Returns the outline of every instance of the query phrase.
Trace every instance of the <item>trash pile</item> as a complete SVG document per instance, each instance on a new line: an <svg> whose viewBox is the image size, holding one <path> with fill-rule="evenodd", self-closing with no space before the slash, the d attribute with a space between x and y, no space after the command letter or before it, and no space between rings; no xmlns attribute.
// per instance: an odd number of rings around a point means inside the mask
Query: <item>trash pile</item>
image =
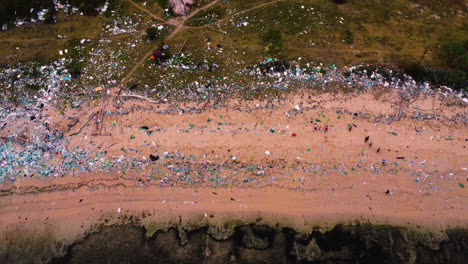
<svg viewBox="0 0 468 264"><path fill-rule="evenodd" d="M137 32L137 27L140 26L141 20L141 15L136 19L135 19L127 17L122 17L118 19L113 21L111 24L105 25L105 30L111 34L113 36L121 34L131 34Z"/></svg>
<svg viewBox="0 0 468 264"><path fill-rule="evenodd" d="M48 12L50 12L49 9L45 9L35 10L33 7L30 11L30 14L35 14L28 18L18 18L14 21L14 25L17 27L35 23L39 21L44 21ZM70 15L75 14L79 12L79 8L72 6L66 1L63 3L65 1L53 0L53 7L50 7L56 12L62 10L65 14ZM104 12L109 8L109 3L106 1L102 7L97 7L96 10L99 15ZM2 24L0 31L4 31L8 30L8 24ZM83 15L82 11L79 15Z"/></svg>
<svg viewBox="0 0 468 264"><path fill-rule="evenodd" d="M50 101L54 98L62 98L66 95L70 96L80 94L86 97L91 94L94 88L101 85L112 86L116 85L129 68L138 62L140 55L135 56L134 53L140 51L140 47L144 45L143 32L136 30L142 26L143 16L140 14L136 14L132 17L112 15L115 19L112 24L102 26L104 32L98 42L94 40L85 38L78 41L74 45L57 51L61 58L48 65L40 64L36 62L22 63L14 65L3 65L0 69L0 92L3 102L13 102L19 104L29 100L39 105L44 104L44 100ZM111 40L113 36L130 32L133 37L129 40L124 39L116 43ZM170 28L158 24L157 27L162 35ZM59 36L64 39L68 36ZM66 43L74 42L74 39ZM75 102L80 98L74 98Z"/></svg>
<svg viewBox="0 0 468 264"><path fill-rule="evenodd" d="M40 122L34 122L35 127L30 132L27 137L21 133L16 133L6 137L2 137L0 144L0 183L7 181L14 181L18 178L23 177L27 178L56 177L70 176L77 173L88 172L98 173L115 171L124 168L130 167L130 172L132 167L128 164L133 162L127 160L124 156L118 157L106 158L103 151L96 152L87 150L81 147L76 147L72 149L68 149L68 143L61 133L57 131L53 132L45 126L41 126Z"/></svg>
<svg viewBox="0 0 468 264"><path fill-rule="evenodd" d="M133 51L137 45L142 45L144 41L140 38L137 38L130 41L114 43L109 40L101 40L92 50L87 53L87 56L83 63L83 67L80 72L80 78L70 86L76 91L80 91L89 94L95 87L103 85L110 87L117 85L128 69L131 68L132 63L136 63L139 58L135 56L131 56Z"/></svg>
<svg viewBox="0 0 468 264"><path fill-rule="evenodd" d="M419 92L428 93L433 93L439 91L445 96L450 94L454 95L465 102L467 102L467 95L462 91L457 92L447 87L435 87L427 82L418 83L409 75L402 73L395 73L391 70L378 67L373 68L369 65L359 65L350 67L346 67L341 72L334 64L328 65L308 63L304 63L299 60L292 65L288 62L270 58L254 66L239 70L237 73L245 75L254 76L260 79L267 77L273 78L280 84L297 81L314 86L320 86L324 91L331 85L345 85L350 88L357 89L388 88L397 89L410 94Z"/></svg>
<svg viewBox="0 0 468 264"><path fill-rule="evenodd" d="M408 99L422 93L426 94L439 93L444 96L453 96L468 104L467 91L454 91L447 87L438 87L426 82L418 83L409 75L380 67L373 67L369 65L359 65L340 69L335 65L325 65L321 63L303 62L300 57L295 61L286 61L269 58L255 65L242 68L234 73L220 74L218 70L219 66L216 61L202 60L196 61L190 53L183 53L174 55L167 60L158 64L147 64L146 68L147 72L138 76L145 89L139 91L156 100L173 101L189 101L193 102L214 101L221 102L235 95L241 94L247 98L256 99L266 99L276 97L288 92L305 89L321 90L325 92L340 89L348 91L368 91L380 89L398 89L400 97ZM158 74L157 79L153 78L156 71ZM209 46L209 50L215 50ZM158 82L152 83L153 79Z"/></svg>
<svg viewBox="0 0 468 264"><path fill-rule="evenodd" d="M71 75L65 66L68 60L64 59L62 60L56 61L48 65L39 65L36 63L30 63L18 65L17 67L6 68L0 69L0 87L2 87L2 105L12 100L16 101L20 100L29 107L32 102L37 107L41 108L55 102L55 100L60 93L62 88L69 86L72 80Z"/></svg>

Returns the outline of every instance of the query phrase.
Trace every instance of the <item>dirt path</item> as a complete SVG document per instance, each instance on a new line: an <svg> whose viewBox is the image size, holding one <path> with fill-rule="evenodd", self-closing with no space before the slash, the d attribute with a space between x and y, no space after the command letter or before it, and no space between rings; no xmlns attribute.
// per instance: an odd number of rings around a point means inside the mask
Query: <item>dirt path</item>
<svg viewBox="0 0 468 264"><path fill-rule="evenodd" d="M265 6L274 4L279 2L286 1L284 0L275 0L275 1L264 3L257 6L252 7L248 9L238 12L227 17L223 19L217 21L211 24L207 24L200 27L205 27L211 25L217 24L225 21L231 18L244 13L249 12L251 11ZM193 28L197 28L199 27L195 27Z"/></svg>
<svg viewBox="0 0 468 264"><path fill-rule="evenodd" d="M190 16L183 17L179 24L176 27L172 33L166 37L163 41L171 39L173 37L183 28L186 21L195 15L199 12L204 10L210 7L219 2L219 0L216 0L201 8L196 10L189 15ZM158 47L159 46L156 46L146 53L142 58L130 71L122 80L119 84L118 86L121 92L123 89L123 85L128 82L132 75L145 63L147 59L152 53L154 49ZM139 7L141 9L153 16L148 10L143 9ZM131 3L137 6L136 4L129 0Z"/></svg>
<svg viewBox="0 0 468 264"><path fill-rule="evenodd" d="M141 10L145 12L152 17L164 23L166 23L166 21L162 18L154 14L145 8L142 7L131 0L128 0L132 5Z"/></svg>

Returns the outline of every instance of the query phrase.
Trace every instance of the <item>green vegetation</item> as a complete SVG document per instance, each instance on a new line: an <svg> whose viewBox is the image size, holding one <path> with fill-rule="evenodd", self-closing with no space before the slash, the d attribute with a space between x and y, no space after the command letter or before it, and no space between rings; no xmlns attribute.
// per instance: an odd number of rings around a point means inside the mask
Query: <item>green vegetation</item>
<svg viewBox="0 0 468 264"><path fill-rule="evenodd" d="M468 41L462 42L450 42L443 45L440 50L439 55L446 65L451 71L450 76L450 80L454 85L461 86L466 86L468 82Z"/></svg>
<svg viewBox="0 0 468 264"><path fill-rule="evenodd" d="M346 29L343 34L343 41L347 44L353 44L354 42L354 37L353 32L348 29Z"/></svg>
<svg viewBox="0 0 468 264"><path fill-rule="evenodd" d="M457 13L457 6L452 6L444 10L425 3L414 4L418 1L400 0L391 1L375 0L362 1L351 0L338 4L330 0L289 1L239 0L239 1L222 1L192 17L186 24L191 27L183 29L167 43L174 52L180 49L189 57L192 68L186 69L174 67L153 67L145 66L138 69L134 78L142 81L139 89L155 97L165 94L174 97L176 93L164 93L169 89L178 89L186 93L196 88L189 84L196 82L208 88L197 88L199 90L210 90L213 85L224 85L235 84L241 87L249 87L254 80L249 76L235 74L240 69L256 65L270 57L285 61L295 61L299 58L308 62L319 62L341 66L365 63L378 66L383 65L397 72L407 72L419 81L429 81L437 85L447 85L449 81L450 69L437 55L440 46L448 40L464 41L467 35L464 17ZM260 91L246 89L245 96L249 98ZM218 65L214 68L205 66L208 62ZM144 89L145 85L155 88L150 92ZM222 14L221 18L214 18L213 13Z"/></svg>
<svg viewBox="0 0 468 264"><path fill-rule="evenodd" d="M105 4L106 0L69 0L70 4L79 8L79 10L85 14L86 15L94 16L98 14L96 8L103 6Z"/></svg>
<svg viewBox="0 0 468 264"><path fill-rule="evenodd" d="M29 62L48 63L59 58L59 50L67 49L72 52L67 42L73 39L90 39L91 43L87 46L94 46L96 41L101 37L110 38L109 33L103 32L105 25L111 24L118 17L127 17L136 20L141 13L141 11L133 7L125 0L109 0L109 6L104 15L94 16L82 16L78 14L68 14L61 10L55 15L57 23L51 24L36 23L10 29L4 32L0 32L0 66L5 64L12 65L19 63ZM144 27L144 24L139 27Z"/></svg>
<svg viewBox="0 0 468 264"><path fill-rule="evenodd" d="M218 5L214 5L209 8L200 12L191 18L187 23L188 26L201 26L213 23L224 18L226 14L226 9L222 6Z"/></svg>
<svg viewBox="0 0 468 264"><path fill-rule="evenodd" d="M282 49L283 42L280 30L270 29L262 36L262 41L267 45L265 49L265 52L270 55L278 54Z"/></svg>
<svg viewBox="0 0 468 264"><path fill-rule="evenodd" d="M468 67L468 40L463 43L457 42L453 42L447 43L443 45L440 51L440 56L448 66L456 70L467 69Z"/></svg>
<svg viewBox="0 0 468 264"><path fill-rule="evenodd" d="M14 20L18 18L23 19L28 19L32 18L37 19L37 12L43 9L48 9L45 18L45 23L50 23L54 21L53 17L55 14L54 4L52 0L0 0L0 26L6 24L11 27ZM103 6L107 0L69 0L68 2L73 6L78 7L80 11L86 15L90 15L94 16L98 14L96 8ZM110 3L115 2L115 0L111 0Z"/></svg>
<svg viewBox="0 0 468 264"><path fill-rule="evenodd" d="M169 5L169 0L158 0L156 1L160 8L160 14L161 12L166 19L168 17L166 16L171 16L173 15L172 10ZM166 11L167 10L169 11Z"/></svg>
<svg viewBox="0 0 468 264"><path fill-rule="evenodd" d="M11 28L13 21L17 18L22 18L27 19L32 18L36 15L38 10L45 9L52 9L53 5L53 1L51 0L1 0L0 3L0 26L7 23ZM37 11L32 13L31 14L30 10L33 9Z"/></svg>
<svg viewBox="0 0 468 264"><path fill-rule="evenodd" d="M153 41L157 39L158 31L155 27L151 26L149 27L145 30L146 36L147 39L151 41Z"/></svg>
<svg viewBox="0 0 468 264"><path fill-rule="evenodd" d="M260 0L233 0L221 1L191 17L171 39L163 39L175 28L173 22L162 23L141 9L145 9L163 19L168 0L136 1L139 9L126 0L109 0L109 9L101 16L68 15L61 11L56 16L57 23L50 25L40 23L17 28L0 33L0 64L13 64L28 61L46 62L60 58L57 51L68 48L67 58L74 58L67 66L72 74L77 77L84 73L99 75L92 80L84 78L77 79L81 87L92 87L110 81L119 81L152 49L162 49L156 45L164 42L170 48L164 52L174 54L161 63L147 61L137 69L129 82L137 80L140 85L136 90L155 97L166 95L175 97L183 93L192 93L203 96L201 91L213 91L225 85L237 86L246 99L276 90L249 88L259 80L246 74L239 74L240 70L261 65L269 58L275 59L273 63L289 64L293 67L298 63L307 62L328 65L335 64L339 67L361 64L384 66L398 72L407 72L419 81L429 81L435 84L466 87L467 71L467 33L466 10L462 1L410 0L349 0L345 1L321 0L288 0L282 1ZM136 21L134 30L130 33L113 35L107 26L124 26L123 18ZM85 38L92 40L87 45L76 45L76 41ZM266 85L274 80L264 76L261 81ZM196 7L204 6L212 0L197 2ZM159 32L154 26L164 24L164 32ZM141 40L146 38L155 41L151 43ZM79 1L94 4L100 1ZM70 46L80 47L77 53ZM61 39L56 35L65 35L67 39ZM109 43L98 43L104 39ZM119 10L115 14L109 10ZM440 8L447 2L446 8Z"/></svg>
<svg viewBox="0 0 468 264"><path fill-rule="evenodd" d="M80 40L75 38L76 39L71 39L66 42L65 47L70 51L69 53L69 57L70 59L66 66L70 73L73 79L74 78L79 78L81 74L83 67L84 63L80 61L80 60L82 56L81 52L76 48L81 46L80 41Z"/></svg>
<svg viewBox="0 0 468 264"><path fill-rule="evenodd" d="M169 8L169 0L157 0L158 4L163 8L165 9Z"/></svg>

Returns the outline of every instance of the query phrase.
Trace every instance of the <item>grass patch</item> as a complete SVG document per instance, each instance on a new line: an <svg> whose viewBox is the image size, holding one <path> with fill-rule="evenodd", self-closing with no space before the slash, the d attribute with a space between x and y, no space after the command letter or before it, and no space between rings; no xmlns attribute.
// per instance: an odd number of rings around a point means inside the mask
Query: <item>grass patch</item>
<svg viewBox="0 0 468 264"><path fill-rule="evenodd" d="M45 62L57 59L59 55L58 51L63 49L68 39L81 38L97 39L102 28L101 24L105 21L102 17L88 17L76 15L68 16L63 13L59 13L58 18L58 23L49 25L39 24L33 24L15 28L6 32L0 32L0 64L14 64L19 62L36 61L43 61ZM67 36L67 39L59 38L58 35Z"/></svg>
<svg viewBox="0 0 468 264"><path fill-rule="evenodd" d="M224 18L226 14L226 9L220 4L215 4L207 9L203 10L192 17L185 23L187 24L185 25L194 27L201 26L211 24Z"/></svg>
<svg viewBox="0 0 468 264"><path fill-rule="evenodd" d="M275 81L264 76L260 78L239 74L240 70L271 58L288 62L318 62L340 66L362 64L386 65L391 68L402 69L437 83L445 78L444 69L458 79L464 79L463 75L453 75L457 70L438 55L441 46L448 42L464 43L467 39L467 25L462 6L455 0L448 10L441 10L439 2L431 0L427 2L404 0L387 1L379 0L350 0L340 5L328 0L297 0L276 2L263 0L228 0L219 2L209 8L198 13L185 23L188 25L166 43L170 47L168 52L174 56L167 62L159 64L149 60L138 69L130 82L139 84L135 91L159 98L182 98L187 95L208 99L208 93L224 96L228 91L237 91L244 98L262 97L275 92L277 88L267 87ZM78 50L76 54L69 47L70 55L78 65L68 65L71 70L74 66L83 75L70 88L90 89L102 84L111 85L118 83L147 52L156 46L174 28L166 26L153 44L144 39L144 30L151 26L160 24L146 13L124 0L119 7L120 13L95 17L67 16L60 14L56 25L32 25L1 33L0 44L0 60L3 64L34 60L54 60L58 58L58 50L66 48L71 39L88 38L94 40ZM108 32L103 33L103 27L114 24L114 20L125 21L122 17L136 18L136 31L115 36ZM164 16L164 1L147 1L146 8L160 16ZM210 0L198 1L196 7L205 6ZM57 39L58 34L67 35L67 39ZM99 43L104 38L110 43Z"/></svg>
<svg viewBox="0 0 468 264"><path fill-rule="evenodd" d="M464 39L467 32L462 18L453 15L451 20L441 20L435 16L439 11L426 6L426 13L420 14L420 8L410 1L400 0L390 2L380 0L358 1L348 1L339 5L327 0L295 1L282 1L265 5L272 1L222 1L193 17L187 24L192 27L183 30L168 43L176 54L185 42L183 50L190 58L189 65L217 64L218 68L208 72L209 67L167 68L160 66L145 66L138 70L136 79L141 81L140 89L145 89L150 95L165 94L164 89L185 91L189 93L197 89L189 85L196 82L199 86L231 84L248 87L249 77L236 75L236 71L250 65L254 65L270 56L288 61L301 57L303 61L316 61L341 65L349 65L363 63L384 64L390 67L410 70L409 64L412 60L420 63L425 70L423 78L437 81L444 78L443 72L437 69L444 66L435 55L442 39ZM265 40L268 33L275 32L275 36L281 36L280 49L273 52L266 52L271 44L271 39ZM257 92L244 90L245 95L256 94ZM212 13L221 14L214 17ZM211 89L205 87L198 90Z"/></svg>

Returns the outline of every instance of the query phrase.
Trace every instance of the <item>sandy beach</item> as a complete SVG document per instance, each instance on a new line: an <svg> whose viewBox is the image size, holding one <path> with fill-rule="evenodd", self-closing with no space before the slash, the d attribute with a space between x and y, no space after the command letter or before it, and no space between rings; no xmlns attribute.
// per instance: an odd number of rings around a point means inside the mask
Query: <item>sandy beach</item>
<svg viewBox="0 0 468 264"><path fill-rule="evenodd" d="M0 5L0 212L0 264L129 263L213 263L416 264L466 264L468 241L468 128L466 3L462 1L353 1L338 0L300 1L266 0L246 1L192 0L140 1L125 0L55 1L29 1L4 0Z"/></svg>
<svg viewBox="0 0 468 264"><path fill-rule="evenodd" d="M283 101L244 103L234 101L225 106L187 105L180 112L169 111L173 105L155 104L134 97L115 105L113 96L63 113L50 109L47 118L51 127L60 131L69 139L69 149L79 145L90 151L101 151L100 159L116 160L123 156L144 161L137 166L98 172L74 172L66 177L48 178L21 177L1 185L0 209L2 234L25 227L32 230L50 228L57 239L71 243L102 224L120 223L123 215L146 216L140 223L187 223L212 224L237 219L254 222L258 219L269 224L281 224L304 230L316 225L331 227L338 223L366 222L435 230L458 227L466 228L468 224L466 183L467 179L466 123L458 121L467 113L463 105L445 102L442 97L422 96L404 105L399 103L394 93L378 94L351 94L336 96L329 94L300 94ZM122 114L102 115L102 121L88 117L102 110ZM438 120L416 120L414 112L434 117ZM391 120L399 111L407 114L399 120Z"/></svg>

